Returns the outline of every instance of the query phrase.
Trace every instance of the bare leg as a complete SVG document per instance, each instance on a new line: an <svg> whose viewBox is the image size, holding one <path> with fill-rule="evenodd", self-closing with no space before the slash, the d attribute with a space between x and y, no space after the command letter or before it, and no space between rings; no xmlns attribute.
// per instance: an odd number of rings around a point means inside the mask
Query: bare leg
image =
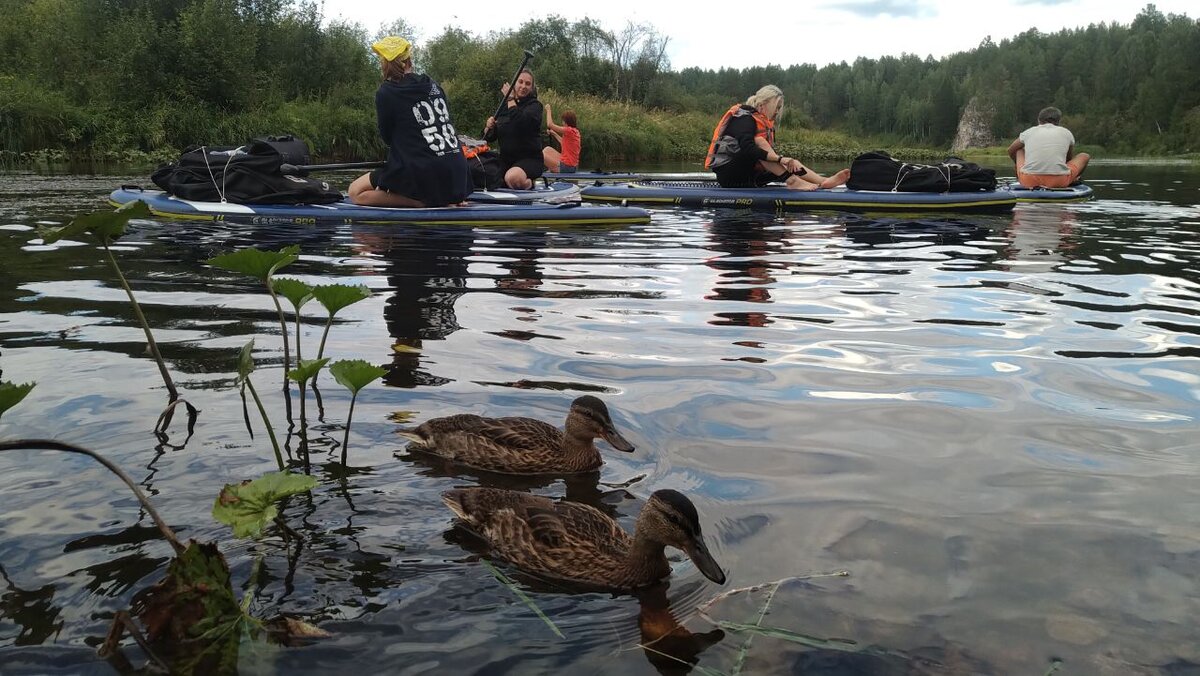
<svg viewBox="0 0 1200 676"><path fill-rule="evenodd" d="M532 189L533 185L533 181L528 178L524 170L519 167L515 166L509 168L505 175L505 182L507 186L513 189L526 190Z"/></svg>
<svg viewBox="0 0 1200 676"><path fill-rule="evenodd" d="M553 172L558 172L560 167L561 155L559 151L551 147L548 146L543 149L543 156L544 164L547 170Z"/></svg>
<svg viewBox="0 0 1200 676"><path fill-rule="evenodd" d="M814 190L820 188L831 188L845 184L851 175L849 169L844 169L828 177L823 176L802 164L803 173L795 173L786 180L787 187L797 190ZM782 165L777 165L780 169L782 174ZM775 163L764 163L768 165Z"/></svg>
<svg viewBox="0 0 1200 676"><path fill-rule="evenodd" d="M1071 169L1071 177L1072 183L1079 180L1083 172L1086 168L1090 160L1090 155L1086 153L1078 153L1072 158L1066 162Z"/></svg>
<svg viewBox="0 0 1200 676"><path fill-rule="evenodd" d="M366 206L418 208L426 206L421 202L411 198L391 193L384 190L376 189L371 186L369 173L354 180L348 190L350 199L354 204Z"/></svg>

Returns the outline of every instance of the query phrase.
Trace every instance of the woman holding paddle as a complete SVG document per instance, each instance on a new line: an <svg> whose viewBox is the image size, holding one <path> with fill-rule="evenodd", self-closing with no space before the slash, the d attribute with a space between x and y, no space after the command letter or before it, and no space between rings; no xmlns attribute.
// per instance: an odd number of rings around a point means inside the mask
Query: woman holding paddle
<svg viewBox="0 0 1200 676"><path fill-rule="evenodd" d="M541 136L543 106L537 99L532 72L523 68L518 74L512 87L507 82L500 88L504 99L496 115L488 118L483 137L488 141L498 141L500 145L500 159L505 171L504 180L509 188L526 190L533 188L533 180L540 177L544 171L543 147Z"/></svg>
<svg viewBox="0 0 1200 676"><path fill-rule="evenodd" d="M834 187L846 183L850 175L849 169L844 169L829 177L821 176L804 165L797 159L784 156L774 149L775 127L784 107L784 94L776 85L765 85L747 100L745 104L736 104L725 113L715 129L705 162L705 168L715 172L719 184L723 187L760 187L772 182L783 182L789 188L797 190L811 190Z"/></svg>
<svg viewBox="0 0 1200 676"><path fill-rule="evenodd" d="M349 187L349 197L355 204L386 207L438 207L460 203L474 190L466 161L462 153L445 96L440 86L425 74L414 73L412 69L412 45L403 38L388 36L373 44L372 48L379 57L384 80L376 92L377 125L382 138L389 148L386 165L355 180Z"/></svg>

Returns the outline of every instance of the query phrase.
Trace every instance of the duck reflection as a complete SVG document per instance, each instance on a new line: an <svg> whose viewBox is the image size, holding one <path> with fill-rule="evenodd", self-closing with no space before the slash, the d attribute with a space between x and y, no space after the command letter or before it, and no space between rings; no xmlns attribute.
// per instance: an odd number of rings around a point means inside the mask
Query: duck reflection
<svg viewBox="0 0 1200 676"><path fill-rule="evenodd" d="M718 628L702 633L692 632L678 620L671 607L667 594L669 583L659 583L636 593L639 603L638 625L641 639L640 645L647 659L661 674L680 675L689 673L698 662L700 654L725 638L725 632Z"/></svg>
<svg viewBox="0 0 1200 676"><path fill-rule="evenodd" d="M763 304L772 302L770 290L776 279L773 272L784 267L779 255L784 249L782 236L767 229L775 220L766 214L716 216L708 228L710 238L706 248L716 254L705 261L707 266L718 272L717 279L711 293L704 297L708 300ZM764 311L740 311L736 312L716 312L709 324L761 327L772 323L771 315Z"/></svg>
<svg viewBox="0 0 1200 676"><path fill-rule="evenodd" d="M443 340L460 328L454 310L455 301L466 292L469 260L474 237L470 229L395 229L384 232L356 228L354 234L356 244L360 250L378 255L388 262L387 282L391 292L384 305L384 318L389 334L395 341L391 367L382 380L393 387L412 388L421 385L441 385L450 381L421 369L421 347L425 340Z"/></svg>

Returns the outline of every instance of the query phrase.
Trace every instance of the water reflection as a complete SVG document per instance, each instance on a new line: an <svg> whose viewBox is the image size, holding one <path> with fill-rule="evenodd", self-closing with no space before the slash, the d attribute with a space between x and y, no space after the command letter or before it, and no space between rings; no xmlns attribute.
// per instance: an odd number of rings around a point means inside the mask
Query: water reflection
<svg viewBox="0 0 1200 676"><path fill-rule="evenodd" d="M454 309L455 301L465 293L473 239L472 231L465 229L391 229L384 231L355 228L354 235L356 246L361 250L382 257L388 264L386 279L390 292L384 306L384 320L389 334L395 341L391 367L383 382L394 387L407 388L442 385L450 380L421 369L421 347L426 340L443 340L460 328Z"/></svg>
<svg viewBox="0 0 1200 676"><path fill-rule="evenodd" d="M776 280L775 271L783 268L777 257L785 251L780 228L771 229L774 219L761 215L716 216L708 226L709 240L705 248L716 254L707 258L704 263L717 273L715 283L710 293L703 297L707 300L752 303L772 303L771 289ZM769 312L763 311L715 311L709 324L754 327L762 327L773 323Z"/></svg>
<svg viewBox="0 0 1200 676"><path fill-rule="evenodd" d="M1053 270L1062 263L1072 258L1079 246L1076 233L1079 226L1076 209L1070 205L1060 204L1021 204L1014 208L1011 225L1004 234L1008 240L1008 246L1002 256L1011 262L1003 267L1029 273Z"/></svg>
<svg viewBox="0 0 1200 676"><path fill-rule="evenodd" d="M725 638L725 632L718 628L699 633L693 632L678 620L667 596L669 583L663 582L636 592L639 603L639 611L637 619L642 649L647 659L659 673L666 675L687 675L699 661L701 653Z"/></svg>

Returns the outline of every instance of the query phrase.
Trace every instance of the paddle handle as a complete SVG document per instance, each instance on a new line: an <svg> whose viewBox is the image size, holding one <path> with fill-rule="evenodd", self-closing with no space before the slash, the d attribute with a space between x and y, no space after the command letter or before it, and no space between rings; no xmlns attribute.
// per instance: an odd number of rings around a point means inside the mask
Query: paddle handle
<svg viewBox="0 0 1200 676"><path fill-rule="evenodd" d="M280 165L281 173L304 176L313 171L351 169L370 168L368 169L381 168L386 165L386 161L368 161L364 162L300 165L284 164Z"/></svg>
<svg viewBox="0 0 1200 676"><path fill-rule="evenodd" d="M498 117L503 110L509 98L513 96L516 82L519 77L521 72L525 69L528 63L534 56L532 52L524 49L524 57L520 65L515 72L509 84L508 90L502 97L495 112L492 117ZM486 127L484 132L486 135Z"/></svg>

